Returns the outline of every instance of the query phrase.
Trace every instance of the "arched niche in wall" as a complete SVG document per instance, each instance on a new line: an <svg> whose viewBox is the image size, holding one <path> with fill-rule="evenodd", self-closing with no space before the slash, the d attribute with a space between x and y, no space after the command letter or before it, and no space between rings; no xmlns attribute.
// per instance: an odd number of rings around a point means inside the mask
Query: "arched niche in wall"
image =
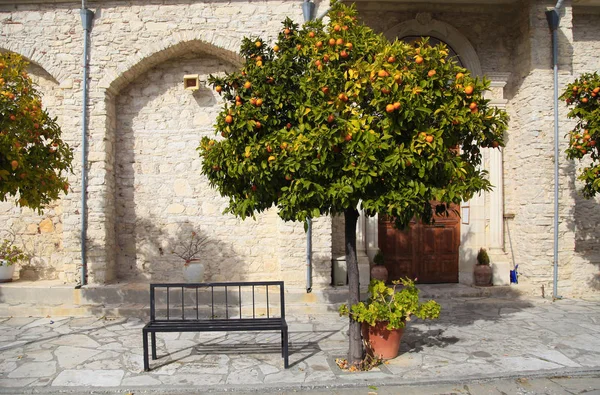
<svg viewBox="0 0 600 395"><path fill-rule="evenodd" d="M470 70L473 75L478 76L482 76L482 71L480 62L474 47L462 33L452 26L444 22L432 18L431 14L427 13L418 13L415 19L403 22L387 30L384 34L389 40L401 39L405 37L412 37L416 36L425 37L432 37L447 44L458 56L463 66Z"/></svg>

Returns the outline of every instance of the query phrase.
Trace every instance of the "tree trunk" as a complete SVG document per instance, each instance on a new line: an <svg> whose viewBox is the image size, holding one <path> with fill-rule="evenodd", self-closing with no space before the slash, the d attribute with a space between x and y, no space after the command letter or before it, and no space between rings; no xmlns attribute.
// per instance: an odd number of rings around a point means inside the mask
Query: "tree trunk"
<svg viewBox="0 0 600 395"><path fill-rule="evenodd" d="M345 252L348 276L349 296L348 305L349 307L359 302L360 296L358 265L356 251L356 227L359 214L355 208L345 210L344 214L345 220ZM363 359L363 349L361 337L361 324L350 318L349 323L349 344L348 363L351 365L357 365Z"/></svg>

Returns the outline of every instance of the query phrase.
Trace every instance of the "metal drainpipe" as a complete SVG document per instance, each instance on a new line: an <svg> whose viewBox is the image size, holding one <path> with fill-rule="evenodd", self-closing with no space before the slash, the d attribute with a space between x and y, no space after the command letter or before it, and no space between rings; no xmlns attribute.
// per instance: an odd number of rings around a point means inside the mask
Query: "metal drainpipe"
<svg viewBox="0 0 600 395"><path fill-rule="evenodd" d="M87 226L86 209L87 175L86 171L87 165L87 109L88 87L88 74L89 64L88 60L89 54L89 34L92 28L94 13L85 7L85 0L82 0L82 7L80 11L81 19L84 32L83 70L82 110L82 163L81 196L81 234L80 238L81 246L81 278L80 287L87 284L86 238Z"/></svg>
<svg viewBox="0 0 600 395"><path fill-rule="evenodd" d="M560 19L558 11L563 1L559 0L554 8L545 11L546 18L552 35L552 50L554 82L554 180L554 258L553 289L553 300L562 299L562 296L559 296L557 291L558 281L558 227L559 205L559 138L558 89L558 30Z"/></svg>
<svg viewBox="0 0 600 395"><path fill-rule="evenodd" d="M307 241L306 254L307 252L306 261L306 292L311 294L312 290L312 219L307 217ZM308 0L304 0L302 7L304 19L305 22L311 21L313 18L313 16L315 5L314 3Z"/></svg>

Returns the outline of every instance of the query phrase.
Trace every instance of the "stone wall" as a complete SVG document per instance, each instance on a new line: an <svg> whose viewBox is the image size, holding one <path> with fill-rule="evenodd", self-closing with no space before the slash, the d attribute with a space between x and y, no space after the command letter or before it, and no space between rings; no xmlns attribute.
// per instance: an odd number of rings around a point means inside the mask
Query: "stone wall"
<svg viewBox="0 0 600 395"><path fill-rule="evenodd" d="M274 37L286 15L301 22L301 3L284 1L223 3L147 2L138 0L92 3L95 15L91 38L90 60L88 196L88 248L89 282L96 283L119 280L180 279L179 262L169 250L192 227L209 237L207 278L215 280L281 278L300 288L305 282L306 241L302 224L282 222L272 210L245 222L220 214L226 204L199 174L200 161L194 150L201 136L211 133L220 97L205 88L192 95L181 88L183 74L222 72L233 69L240 62L236 53L243 35ZM550 65L550 38L543 11L554 2L529 0L506 5L358 3L364 20L383 32L424 12L462 32L476 51L484 73L511 73L505 93L511 118L504 154L505 212L516 216L505 225L505 251L520 268L522 283L551 292L553 189L552 72ZM0 204L1 229L13 226L23 235L26 244L39 251L40 260L27 266L23 276L77 282L81 250L79 239L81 215L81 107L83 35L77 3L0 4L0 49L21 53L36 64L31 73L39 78L46 108L56 115L75 156L70 193L39 216L6 203ZM570 296L598 291L600 215L597 201L586 201L577 194L576 165L564 159L565 134L572 124L565 120L566 110L561 104L561 162L560 293ZM600 42L597 11L581 8L572 13L567 3L560 30L561 86L583 72L598 70ZM330 283L330 257L343 254L343 221L320 218L313 225L314 284L320 287Z"/></svg>

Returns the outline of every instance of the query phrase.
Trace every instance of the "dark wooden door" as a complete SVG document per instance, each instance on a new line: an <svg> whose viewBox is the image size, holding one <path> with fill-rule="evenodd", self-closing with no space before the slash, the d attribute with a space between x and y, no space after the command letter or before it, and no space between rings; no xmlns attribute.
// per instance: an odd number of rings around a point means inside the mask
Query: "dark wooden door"
<svg viewBox="0 0 600 395"><path fill-rule="evenodd" d="M401 231L393 228L393 222L385 218L379 218L379 248L385 257L385 265L388 270L390 281L404 277L416 278L418 283L458 283L458 265L460 237L460 218L452 212L449 217L436 217L435 224L431 225L426 225L413 220L407 230Z"/></svg>

